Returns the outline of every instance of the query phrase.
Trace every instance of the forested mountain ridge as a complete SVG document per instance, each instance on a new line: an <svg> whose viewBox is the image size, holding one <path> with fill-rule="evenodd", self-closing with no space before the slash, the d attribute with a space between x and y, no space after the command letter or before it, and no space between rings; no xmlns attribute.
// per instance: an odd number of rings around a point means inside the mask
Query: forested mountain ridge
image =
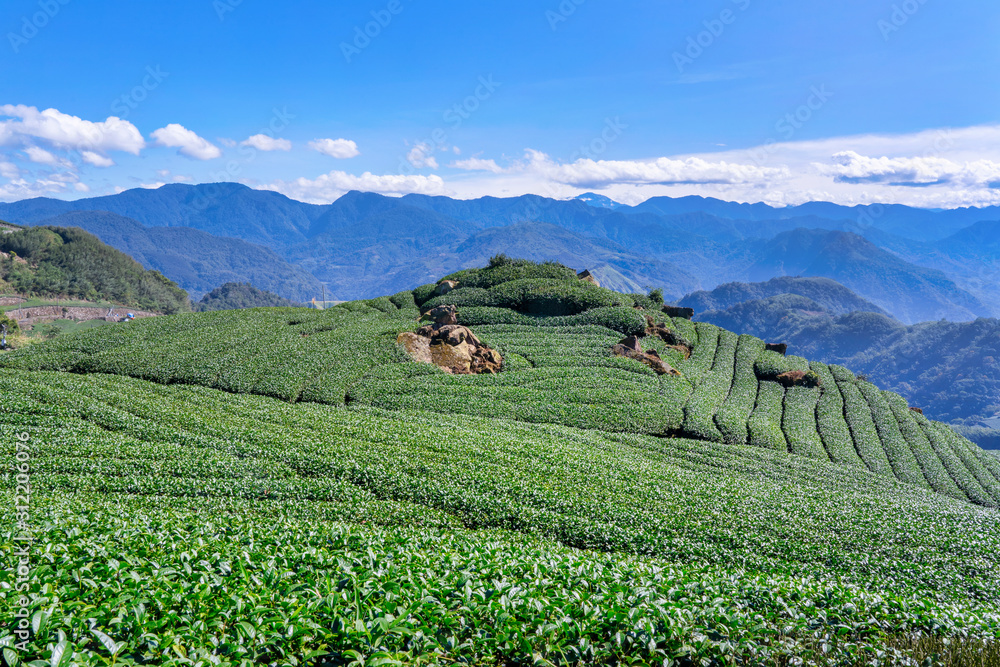
<svg viewBox="0 0 1000 667"><path fill-rule="evenodd" d="M187 293L159 272L146 270L132 258L102 242L96 237L80 229L45 226L28 228L0 234L0 283L13 292L22 295L81 299L89 301L109 301L152 311L170 314L191 310Z"/></svg>
<svg viewBox="0 0 1000 667"><path fill-rule="evenodd" d="M440 274L481 263L486 255L473 253L485 233L492 252L522 255L524 231L534 224L536 234L547 234L546 252L579 269L605 264L621 285L661 286L671 298L734 280L757 281L784 275L810 275L838 279L906 324L943 317L956 321L1000 314L1000 287L990 277L991 260L985 251L962 241L962 229L1000 217L995 208L936 211L893 206L845 207L818 202L785 209L699 198L655 198L636 206L593 205L581 199L562 201L533 195L465 200L414 194L396 198L353 191L326 205L300 203L274 192L256 191L236 183L177 185L69 202L41 198L0 205L0 215L19 223L35 224L69 211L108 211L132 218L147 227L184 227L264 247L326 284L327 294L337 299L369 297L401 290ZM287 276L267 284L236 257L229 275L193 279L189 264L174 258L167 274L198 293L225 281L246 281L299 301L318 283L271 260ZM206 252L223 272L231 249ZM945 237L953 239L929 256L924 248ZM979 252L973 259L964 259L962 247Z"/></svg>
<svg viewBox="0 0 1000 667"><path fill-rule="evenodd" d="M321 294L322 286L319 280L301 267L292 265L271 249L238 239L218 236L188 227L145 227L134 219L103 211L74 211L43 220L46 225L81 228L100 238L103 242L127 254L147 268L167 275L196 299L220 285L229 282L249 282L260 288L305 302Z"/></svg>

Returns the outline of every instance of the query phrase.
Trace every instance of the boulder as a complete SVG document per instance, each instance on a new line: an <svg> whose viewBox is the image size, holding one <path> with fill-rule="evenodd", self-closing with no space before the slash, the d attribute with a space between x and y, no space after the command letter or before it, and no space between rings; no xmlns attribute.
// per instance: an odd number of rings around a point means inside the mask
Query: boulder
<svg viewBox="0 0 1000 667"><path fill-rule="evenodd" d="M646 365L653 370L659 375L663 375L667 374L679 376L680 372L670 366L660 358L659 354L654 351L644 352L637 336L630 336L623 339L617 344L612 347L612 355L633 359Z"/></svg>
<svg viewBox="0 0 1000 667"><path fill-rule="evenodd" d="M600 285L598 281L588 269L583 271L577 274L578 279L592 284L599 287Z"/></svg>
<svg viewBox="0 0 1000 667"><path fill-rule="evenodd" d="M435 292L436 295L443 295L447 294L457 288L458 282L456 281L447 280L440 283L436 289Z"/></svg>
<svg viewBox="0 0 1000 667"><path fill-rule="evenodd" d="M668 316L674 318L681 318L691 320L694 316L694 310L691 308L683 308L674 306L664 305L661 310Z"/></svg>
<svg viewBox="0 0 1000 667"><path fill-rule="evenodd" d="M910 407L909 409L914 412L918 414L922 415L924 414L922 408L914 407Z"/></svg>
<svg viewBox="0 0 1000 667"><path fill-rule="evenodd" d="M639 338L633 335L625 338L621 340L618 344L626 347L630 349L641 353L643 351L641 345Z"/></svg>
<svg viewBox="0 0 1000 667"><path fill-rule="evenodd" d="M819 375L813 371L790 371L779 375L776 379L779 383L786 387L800 386L811 387L815 387L821 385L821 379Z"/></svg>
<svg viewBox="0 0 1000 667"><path fill-rule="evenodd" d="M689 358L693 352L693 347L688 341L678 334L664 325L655 323L652 317L646 315L647 326L645 333L646 336L654 336L666 343L668 347L676 349L684 354L685 359Z"/></svg>
<svg viewBox="0 0 1000 667"><path fill-rule="evenodd" d="M765 350L772 351L776 352L782 355L786 355L788 347L787 344L781 343L766 343L765 346Z"/></svg>
<svg viewBox="0 0 1000 667"><path fill-rule="evenodd" d="M437 323L419 328L416 332L403 332L397 337L397 341L415 361L434 364L449 374L492 374L500 372L503 362L501 355L481 342L469 328L452 323L446 324ZM454 307L449 307L454 317Z"/></svg>
<svg viewBox="0 0 1000 667"><path fill-rule="evenodd" d="M453 305L443 305L434 308L424 314L421 318L429 318L434 324L445 325L453 325L458 324L457 315L457 308Z"/></svg>

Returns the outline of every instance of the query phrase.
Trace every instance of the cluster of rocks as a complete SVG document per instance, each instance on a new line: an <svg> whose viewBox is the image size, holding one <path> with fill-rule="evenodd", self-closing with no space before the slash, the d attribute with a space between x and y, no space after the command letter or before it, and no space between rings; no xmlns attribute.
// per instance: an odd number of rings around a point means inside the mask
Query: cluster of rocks
<svg viewBox="0 0 1000 667"><path fill-rule="evenodd" d="M675 349L683 354L685 359L691 356L693 349L692 345L688 341L678 334L661 323L656 323L654 319L648 315L646 316L647 328L644 335L656 337L666 343L667 347Z"/></svg>
<svg viewBox="0 0 1000 667"><path fill-rule="evenodd" d="M636 360L644 364L660 375L668 374L678 376L682 374L664 361L655 350L643 351L639 337L635 336L628 336L611 348L614 355Z"/></svg>
<svg viewBox="0 0 1000 667"><path fill-rule="evenodd" d="M456 306L439 306L425 314L433 322L420 328L415 332L403 332L397 337L397 341L415 361L434 364L449 374L494 374L500 372L504 360L500 354L480 341L470 329L458 324Z"/></svg>
<svg viewBox="0 0 1000 667"><path fill-rule="evenodd" d="M788 388L797 386L816 387L822 385L821 377L815 371L805 371L797 370L787 372L780 374L776 377L777 382Z"/></svg>

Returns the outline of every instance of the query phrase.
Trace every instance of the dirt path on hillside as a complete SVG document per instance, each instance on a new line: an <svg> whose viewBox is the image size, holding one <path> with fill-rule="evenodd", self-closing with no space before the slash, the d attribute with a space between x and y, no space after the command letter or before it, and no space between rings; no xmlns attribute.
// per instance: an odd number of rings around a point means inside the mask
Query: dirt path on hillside
<svg viewBox="0 0 1000 667"><path fill-rule="evenodd" d="M160 314L151 312L119 307L113 309L109 317L109 308L83 307L41 306L8 310L7 316L17 320L20 327L25 329L39 323L60 319L79 321L102 319L106 321L117 322L128 313L133 313L136 318L154 317Z"/></svg>

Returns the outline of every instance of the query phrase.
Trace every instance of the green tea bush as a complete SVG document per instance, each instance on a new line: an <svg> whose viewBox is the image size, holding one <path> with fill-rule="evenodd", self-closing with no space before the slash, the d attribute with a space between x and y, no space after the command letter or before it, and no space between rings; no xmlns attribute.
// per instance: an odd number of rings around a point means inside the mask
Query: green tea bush
<svg viewBox="0 0 1000 667"><path fill-rule="evenodd" d="M821 379L821 392L817 407L817 428L830 459L837 464L861 467L867 467L857 452L850 430L845 420L844 401L833 374L828 366L819 362L811 362L810 367Z"/></svg>
<svg viewBox="0 0 1000 667"><path fill-rule="evenodd" d="M804 456L824 460L830 459L818 431L816 412L820 394L819 389L800 386L788 388L785 392L782 425L791 452Z"/></svg>
<svg viewBox="0 0 1000 667"><path fill-rule="evenodd" d="M718 442L723 440L722 434L715 424L714 418L729 394L733 382L738 336L733 332L722 331L720 337L711 371L707 377L697 385L684 410L685 416L683 428L685 434L690 437Z"/></svg>
<svg viewBox="0 0 1000 667"><path fill-rule="evenodd" d="M916 414L908 408L906 401L900 395L883 392L888 405L892 411L902 434L914 453L926 480L936 492L960 499L967 499L966 494L957 486L945 467L941 459L934 450L926 434L916 419Z"/></svg>
<svg viewBox="0 0 1000 667"><path fill-rule="evenodd" d="M886 476L894 476L893 470L881 442L872 417L872 411L853 378L849 381L842 382L838 380L838 385L844 401L844 409L846 420L852 434L856 450L868 468L876 474ZM831 366L831 370L836 375L836 367Z"/></svg>
<svg viewBox="0 0 1000 667"><path fill-rule="evenodd" d="M760 382L757 397L755 408L748 423L749 439L749 444L756 446L783 452L788 450L788 444L782 429L783 404L785 389L779 384L772 382Z"/></svg>
<svg viewBox="0 0 1000 667"><path fill-rule="evenodd" d="M858 387L868 404L883 448L891 465L896 478L904 482L927 488L931 488L923 473L914 453L900 431L898 422L881 390L873 384L866 382L859 382Z"/></svg>
<svg viewBox="0 0 1000 667"><path fill-rule="evenodd" d="M549 280L572 283L581 282L577 279L575 270L554 262L536 263L524 260L501 261L501 262L489 267L481 269L471 269L454 273L447 276L442 280L458 280L461 287L473 287L489 289L508 282L526 280L540 281Z"/></svg>
<svg viewBox="0 0 1000 667"><path fill-rule="evenodd" d="M746 444L748 439L748 429L747 424L754 409L758 388L758 381L754 369L754 362L764 347L763 341L748 335L740 335L738 341L735 362L733 385L727 398L715 418L715 422L725 442L732 444Z"/></svg>
<svg viewBox="0 0 1000 667"><path fill-rule="evenodd" d="M755 363L755 371L760 380L776 381L779 375L790 372L797 371L810 372L809 362L803 358L791 355L787 356L770 350L763 350Z"/></svg>
<svg viewBox="0 0 1000 667"><path fill-rule="evenodd" d="M437 283L430 283L418 287L411 291L415 302L418 307L423 307L424 304L435 295L438 287Z"/></svg>
<svg viewBox="0 0 1000 667"><path fill-rule="evenodd" d="M400 310L413 310L417 308L413 292L408 290L407 291L403 291L389 297L390 301Z"/></svg>

